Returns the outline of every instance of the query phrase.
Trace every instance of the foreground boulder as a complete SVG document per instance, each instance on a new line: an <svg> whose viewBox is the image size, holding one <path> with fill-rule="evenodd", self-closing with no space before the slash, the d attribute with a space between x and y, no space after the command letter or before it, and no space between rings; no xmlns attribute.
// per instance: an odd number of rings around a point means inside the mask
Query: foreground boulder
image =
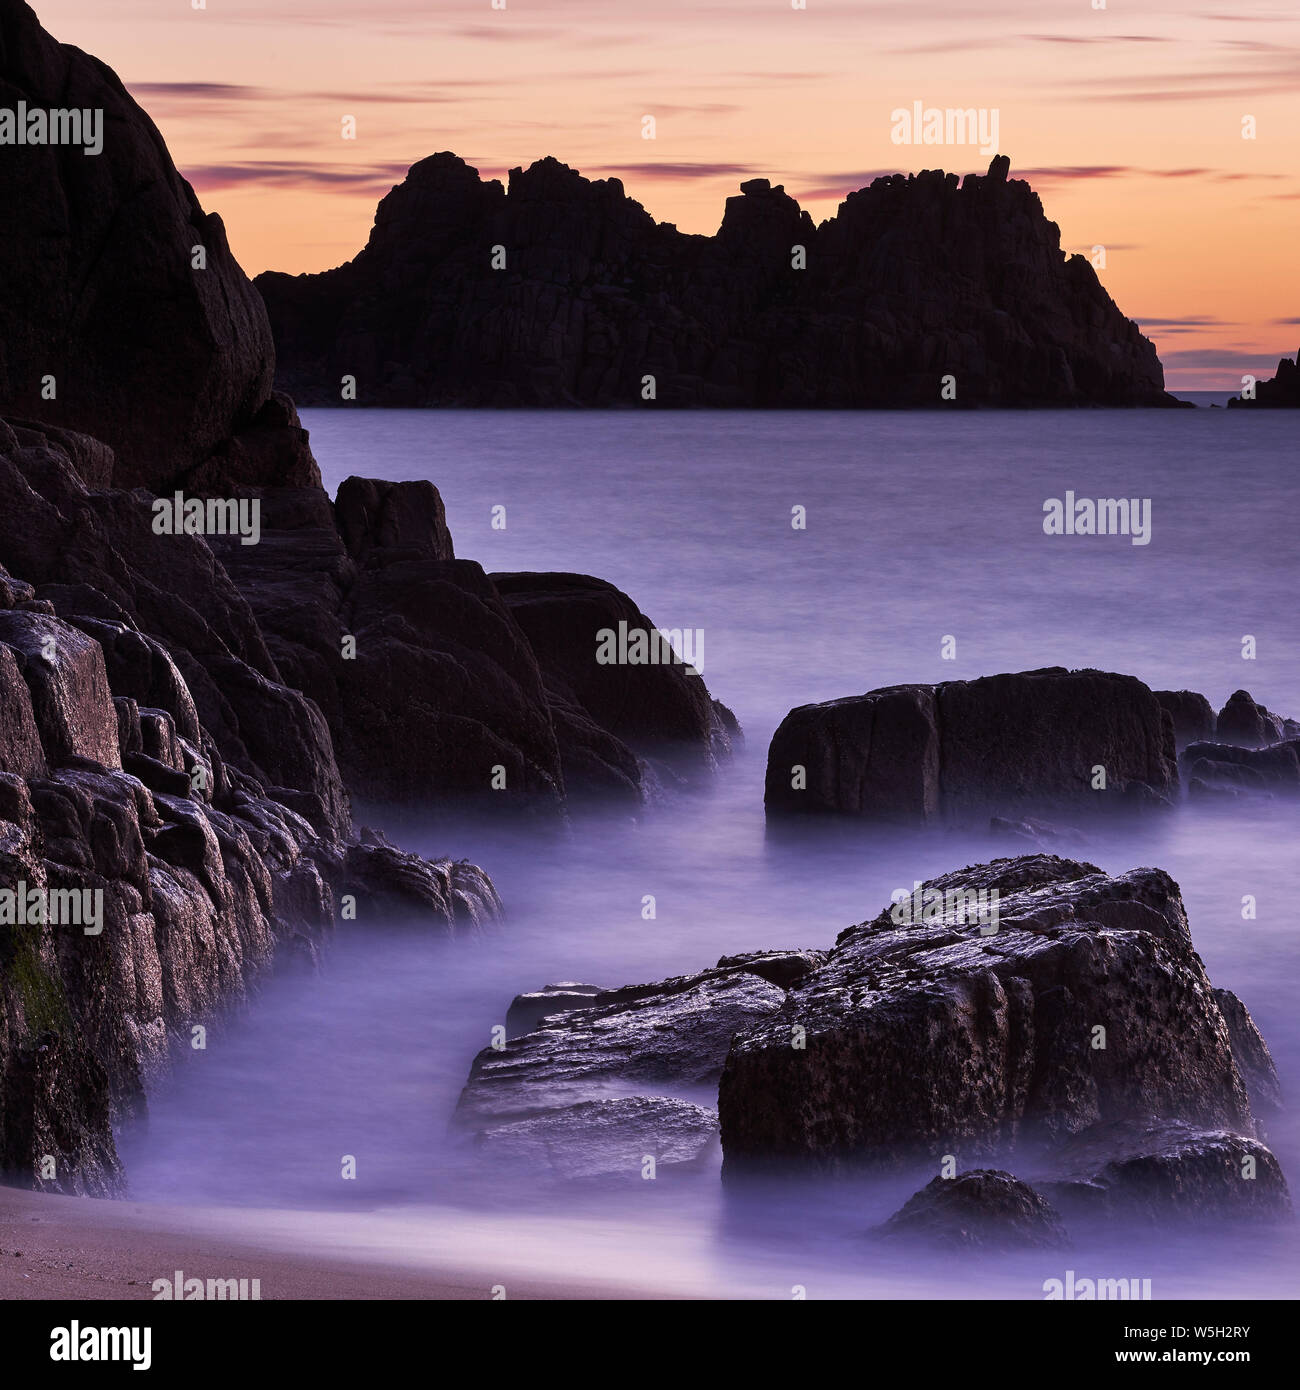
<svg viewBox="0 0 1300 1390"><path fill-rule="evenodd" d="M510 172L505 188L446 151L420 161L379 204L369 242L349 264L319 274L258 276L274 329L280 386L305 403L338 405L340 377L354 375L361 404L395 406L646 406L648 378L657 406L836 408L940 405L944 376L955 378L958 404L1169 405L1155 348L1112 302L1085 256L1062 254L1059 231L1028 184L1008 177L1010 160L994 156L986 174L922 173L881 177L845 198L835 215L817 226L781 186L750 178L728 201L716 236L687 235L654 220L617 179L589 180L552 157Z"/></svg>
<svg viewBox="0 0 1300 1390"><path fill-rule="evenodd" d="M508 1025L535 1021L535 1030L478 1054L457 1107L454 1124L475 1138L476 1152L493 1162L530 1163L533 1171L566 1178L640 1179L646 1155L662 1164L694 1166L714 1148L717 1114L698 1102L711 1099L734 1034L777 1011L786 997L786 988L769 977L795 982L811 968L817 952L773 952L722 960L714 969L655 983L599 992L582 985L559 985L515 998Z"/></svg>
<svg viewBox="0 0 1300 1390"><path fill-rule="evenodd" d="M777 729L769 749L765 793L767 812L773 816L833 814L875 821L983 823L993 815L1058 814L1077 816L1165 806L1178 789L1178 775L1172 723L1154 694L1136 678L1089 670L1046 669L974 680L892 687L791 711Z"/></svg>
<svg viewBox="0 0 1300 1390"><path fill-rule="evenodd" d="M891 1239L905 1239L945 1248L999 1250L1026 1248L1060 1248L1068 1243L1064 1227L1055 1209L1026 1183L1005 1171L976 1169L949 1179L936 1177L887 1221L878 1234Z"/></svg>
<svg viewBox="0 0 1300 1390"><path fill-rule="evenodd" d="M1064 1213L1086 1219L1167 1224L1173 1222L1205 1219L1275 1221L1292 1215L1288 1186L1276 1157L1259 1140L1237 1133L1200 1127L1179 1121L1146 1119L1100 1124L1077 1134L1045 1163L1055 1175L1035 1183Z"/></svg>
<svg viewBox="0 0 1300 1390"><path fill-rule="evenodd" d="M305 695L284 684L257 623L201 536L153 534L145 494L88 488L77 465L86 451L66 434L0 424L0 1176L63 1191L109 1193L122 1183L113 1128L144 1113L147 1094L196 1026L216 1027L281 951L314 953L336 919L353 916L361 925L395 917L443 935L473 929L500 909L493 886L476 866L407 855L376 836L353 840L348 800L321 712Z"/></svg>
<svg viewBox="0 0 1300 1390"><path fill-rule="evenodd" d="M1112 877L1090 865L1043 854L974 866L936 879L912 898L841 934L828 961L791 991L781 1009L736 1037L720 1082L719 1110L727 1176L774 1165L828 1169L893 1166L912 1158L957 1153L968 1159L1078 1132L1091 1124L1146 1114L1252 1135L1255 1123L1229 1028L1192 942L1177 885L1159 869L1140 869Z"/></svg>

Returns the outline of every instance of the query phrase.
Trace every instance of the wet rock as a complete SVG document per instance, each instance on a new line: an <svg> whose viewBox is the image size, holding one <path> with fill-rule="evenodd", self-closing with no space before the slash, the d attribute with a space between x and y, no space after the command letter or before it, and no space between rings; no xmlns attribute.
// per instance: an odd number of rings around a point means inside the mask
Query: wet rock
<svg viewBox="0 0 1300 1390"><path fill-rule="evenodd" d="M520 1170L531 1179L589 1183L596 1181L643 1182L653 1159L653 1177L701 1167L716 1149L717 1119L715 1112L686 1101L662 1096L629 1096L579 1103L508 1124L488 1127L476 1136L475 1148L493 1168Z"/></svg>
<svg viewBox="0 0 1300 1390"><path fill-rule="evenodd" d="M841 934L827 963L806 977L780 1010L735 1037L720 1084L719 1110L727 1176L765 1167L800 1166L827 1169L892 1166L921 1152L990 1156L1031 1140L1074 1133L1098 1121L1150 1114L1251 1133L1254 1120L1225 1019L1192 943L1178 887L1156 868L1109 876L1089 865L1042 854L972 866L933 880L923 890L921 920L907 924L905 903ZM988 930L996 890L997 919Z"/></svg>
<svg viewBox="0 0 1300 1390"><path fill-rule="evenodd" d="M1056 1209L1029 1185L1008 1172L977 1168L948 1179L936 1177L887 1221L878 1233L888 1238L915 1241L944 1248L1002 1250L1029 1248L1063 1248L1069 1241Z"/></svg>
<svg viewBox="0 0 1300 1390"><path fill-rule="evenodd" d="M941 377L953 375L961 404L1170 404L1155 349L1111 301L1085 256L1062 256L1058 229L1026 182L1009 178L1006 158L994 158L986 176L926 172L881 178L847 197L833 217L817 226L781 186L750 179L729 199L715 237L688 236L655 221L614 179L591 181L551 157L509 172L507 190L445 151L420 161L380 203L368 243L351 263L315 276L258 276L274 330L280 385L306 403L337 405L340 376L355 374L361 403L394 406L860 407L940 404ZM484 248L505 247L507 270L494 270ZM654 406L642 397L647 375L655 380Z"/></svg>
<svg viewBox="0 0 1300 1390"><path fill-rule="evenodd" d="M586 1102L623 1096L674 1093L681 1097L712 1087L721 1071L733 1034L776 1011L786 996L783 990L747 970L737 967L599 993L588 1006L545 1018L542 1028L508 1041L500 1051L489 1047L476 1056L455 1113L461 1127L477 1130Z"/></svg>
<svg viewBox="0 0 1300 1390"><path fill-rule="evenodd" d="M409 920L452 932L459 928L474 928L494 919L501 913L501 903L486 873L467 861L433 861L386 846L354 845L347 847L339 880L340 889L356 898L358 920L388 919Z"/></svg>
<svg viewBox="0 0 1300 1390"><path fill-rule="evenodd" d="M1279 1111L1282 1104L1281 1088L1275 1065L1265 1041L1248 1010L1238 996L1226 989L1214 989L1213 995L1228 1028L1233 1056L1249 1095L1252 1111L1258 1117L1266 1117Z"/></svg>
<svg viewBox="0 0 1300 1390"><path fill-rule="evenodd" d="M1180 750L1189 743L1213 739L1216 731L1217 717L1208 700L1198 692L1184 691L1157 691L1153 692L1161 707L1169 713L1173 721L1176 747Z"/></svg>
<svg viewBox="0 0 1300 1390"><path fill-rule="evenodd" d="M763 950L724 956L717 962L717 969L742 968L786 990L793 988L811 972L825 963L830 953L821 950L805 949L795 951Z"/></svg>
<svg viewBox="0 0 1300 1390"><path fill-rule="evenodd" d="M1087 670L1047 669L975 680L893 687L791 711L776 731L768 753L765 804L770 815L834 814L876 821L976 823L993 815L1131 813L1166 806L1179 785L1172 728L1152 691L1132 677ZM1096 787L1098 766L1105 770L1105 788Z"/></svg>
<svg viewBox="0 0 1300 1390"><path fill-rule="evenodd" d="M1035 1181L1038 1188L1067 1214L1097 1219L1158 1224L1214 1219L1270 1222L1291 1216L1291 1202L1286 1180L1273 1153L1258 1140L1225 1130L1209 1129L1179 1121L1146 1119L1098 1125L1078 1134L1047 1161L1050 1169L1060 1176Z"/></svg>
<svg viewBox="0 0 1300 1390"><path fill-rule="evenodd" d="M593 1006L598 995L604 992L600 986L573 982L547 984L540 990L521 993L513 999L507 1012L506 1025L508 1036L513 1038L534 1031L546 1016Z"/></svg>
<svg viewBox="0 0 1300 1390"><path fill-rule="evenodd" d="M73 757L89 758L111 768L120 766L117 719L100 646L75 629L53 618L10 610L0 612L0 642L9 648L28 686L31 698L30 707L49 760L59 763Z"/></svg>

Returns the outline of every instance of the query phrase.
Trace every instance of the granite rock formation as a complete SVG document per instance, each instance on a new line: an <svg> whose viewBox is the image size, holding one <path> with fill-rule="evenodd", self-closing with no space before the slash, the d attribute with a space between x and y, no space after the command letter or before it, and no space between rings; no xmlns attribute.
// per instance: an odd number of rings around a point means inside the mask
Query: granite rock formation
<svg viewBox="0 0 1300 1390"><path fill-rule="evenodd" d="M204 212L188 183L179 176L156 127L107 66L76 48L55 42L21 0L8 0L0 9L0 106L102 111L102 150L89 158L77 147L29 144L7 146L0 162L0 207L22 211L0 223L0 263L22 271L7 275L0 301L0 414L94 436L100 443L100 463L119 487L188 485L215 466L228 477L240 466L262 482L319 483L311 453L300 446L282 400L273 400L274 348L263 302L232 256L220 217Z"/></svg>
<svg viewBox="0 0 1300 1390"><path fill-rule="evenodd" d="M1062 253L1059 232L1026 182L1008 178L1009 160L997 155L984 175L931 172L880 178L845 199L835 216L816 227L783 188L752 178L728 202L716 236L687 235L654 220L616 178L591 181L551 157L510 172L507 190L445 151L424 159L380 202L368 244L349 264L315 275L262 274L255 282L266 300L275 337L278 385L306 405L339 405L344 376L355 378L357 403L384 406L645 406L650 377L658 407L884 407L940 405L942 378L955 377L957 405L1171 405L1155 350L1110 299L1086 257Z"/></svg>
<svg viewBox="0 0 1300 1390"><path fill-rule="evenodd" d="M1111 878L1090 865L1041 854L965 868L926 885L940 895L919 922L903 923L896 908L841 934L828 960L790 991L783 1006L735 1038L719 1087L719 1113L727 1176L784 1165L827 1170L895 1166L916 1157L958 1152L969 1159L1068 1136L1099 1122L1151 1116L1254 1137L1255 1123L1243 1070L1259 1071L1258 1054L1234 1054L1234 1034L1243 1037L1242 1017L1227 1021L1194 949L1177 886L1162 871L1144 868ZM999 894L994 930L973 919L966 893L990 895Z"/></svg>
<svg viewBox="0 0 1300 1390"><path fill-rule="evenodd" d="M769 816L832 814L874 821L986 823L991 815L1062 814L1074 816L1163 807L1177 794L1178 774L1172 721L1149 688L1133 677L1100 672L1049 669L938 684L897 686L790 711L773 736L768 755L765 802ZM1097 766L1105 769L1105 789L1095 787Z"/></svg>

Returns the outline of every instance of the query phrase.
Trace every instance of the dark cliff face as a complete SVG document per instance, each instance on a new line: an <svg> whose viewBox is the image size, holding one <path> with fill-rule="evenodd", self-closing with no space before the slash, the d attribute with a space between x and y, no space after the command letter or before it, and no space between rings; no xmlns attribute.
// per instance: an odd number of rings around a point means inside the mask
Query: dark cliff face
<svg viewBox="0 0 1300 1390"><path fill-rule="evenodd" d="M1228 403L1230 407L1300 408L1300 351L1294 359L1284 358L1279 360L1277 373L1273 378L1257 383L1255 399L1232 398Z"/></svg>
<svg viewBox="0 0 1300 1390"><path fill-rule="evenodd" d="M508 191L446 152L420 161L380 203L368 245L352 262L329 272L293 277L271 271L257 278L275 331L279 385L306 404L338 404L343 376L356 377L356 400L369 405L602 406L643 404L646 377L654 377L654 402L662 406L840 407L940 405L942 377L955 377L956 405L1170 405L1155 350L1109 298L1086 258L1062 254L1059 231L1027 184L1007 178L1008 159L996 156L986 176L928 173L882 178L843 201L835 217L817 226L780 187L756 178L729 200L717 235L696 237L657 222L612 179L592 182L550 157L510 174Z"/></svg>
<svg viewBox="0 0 1300 1390"><path fill-rule="evenodd" d="M0 8L0 107L102 111L102 149L96 155L70 145L8 145L0 162L0 258L6 281L0 301L0 413L84 432L106 442L116 454L115 482L120 486L146 485L159 490L186 478L216 451L231 449L231 437L283 423L269 406L275 358L263 303L229 251L221 218L203 211L193 191L177 172L158 130L104 63L47 35L28 6L8 0ZM273 459L276 481L311 482L315 468L308 452L290 450Z"/></svg>

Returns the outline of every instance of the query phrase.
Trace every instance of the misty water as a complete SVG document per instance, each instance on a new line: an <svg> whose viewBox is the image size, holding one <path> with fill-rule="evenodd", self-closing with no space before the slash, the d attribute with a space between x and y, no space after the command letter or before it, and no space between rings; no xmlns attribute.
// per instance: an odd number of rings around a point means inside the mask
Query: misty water
<svg viewBox="0 0 1300 1390"><path fill-rule="evenodd" d="M747 744L706 790L674 796L637 819L587 815L563 831L479 822L433 827L371 807L358 817L426 854L472 857L492 874L508 917L482 935L442 941L412 927L341 924L315 972L283 970L152 1098L150 1123L121 1137L133 1198L149 1201L350 1213L369 1220L362 1243L397 1260L428 1249L495 1284L522 1272L716 1296L852 1295L1039 1298L1052 1277L1151 1278L1155 1296L1289 1297L1300 1285L1293 1228L1074 1231L1072 1251L940 1259L878 1245L867 1232L934 1175L933 1165L870 1181L789 1183L741 1194L724 1192L717 1167L600 1192L547 1189L467 1163L447 1124L470 1066L515 994L560 979L614 986L691 972L737 950L830 945L841 928L875 915L898 887L1024 846L983 833L813 830L794 839L766 834L761 796L767 743L790 707L904 681L939 681L1057 664L1132 673L1156 688L1198 689L1217 707L1241 686L1275 711L1300 717L1294 590L1300 537L1293 521L1294 426L1282 416L1200 411L996 414L304 412L329 490L350 474L437 483L459 554L494 570L567 570L598 575L625 589L660 627L702 629L704 679L742 721ZM1297 805L1261 801L1235 806L1187 807L1138 829L1091 831L1076 853L1112 872L1153 863L1182 885L1195 943L1215 984L1239 993L1271 1046L1288 1093L1300 1075ZM1151 499L1151 539L1044 535L1043 502L1066 495ZM1300 1127L1291 1108L1268 1126L1268 1138L1290 1179L1300 1177ZM340 1180L341 1155L357 1156L357 1180ZM1257 898L1258 918L1242 920L1245 894ZM806 508L806 530L792 528L792 508Z"/></svg>

